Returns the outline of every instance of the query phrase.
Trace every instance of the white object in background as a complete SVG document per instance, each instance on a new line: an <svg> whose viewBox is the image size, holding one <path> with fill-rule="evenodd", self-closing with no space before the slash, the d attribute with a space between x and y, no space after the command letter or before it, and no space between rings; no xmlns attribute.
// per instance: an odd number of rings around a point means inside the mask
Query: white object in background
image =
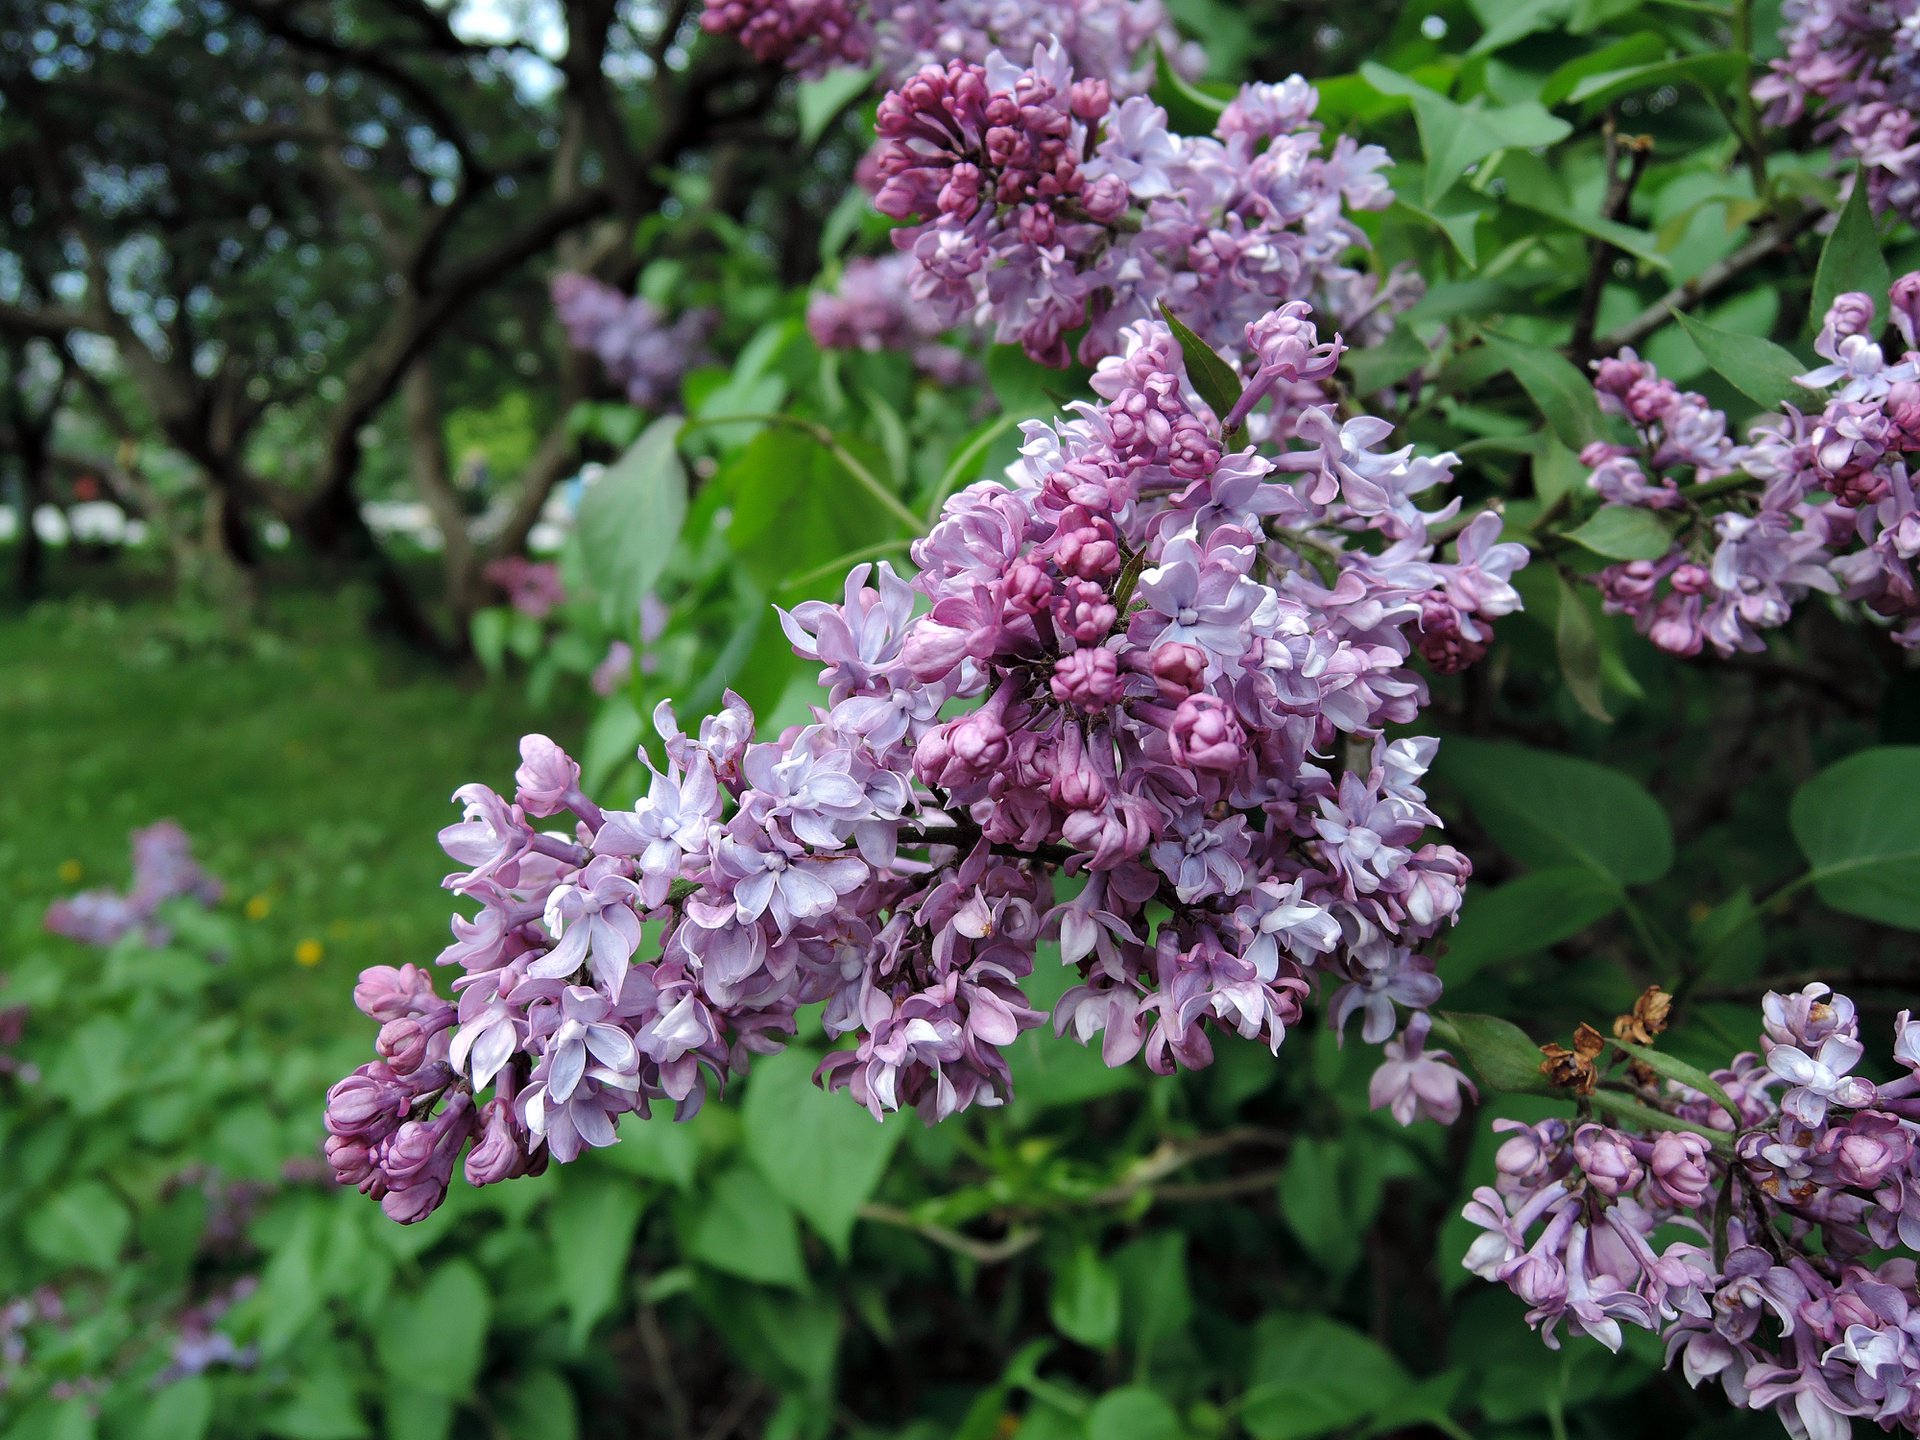
<svg viewBox="0 0 1920 1440"><path fill-rule="evenodd" d="M35 509L33 516L33 529L43 544L63 547L69 540L69 528L65 517L57 506L43 504Z"/></svg>
<svg viewBox="0 0 1920 1440"><path fill-rule="evenodd" d="M17 511L13 506L0 508L0 543L12 542L18 534Z"/></svg>
<svg viewBox="0 0 1920 1440"><path fill-rule="evenodd" d="M291 531L287 524L277 517L270 517L262 522L261 529L262 538L268 547L275 550L283 550L289 546L292 538Z"/></svg>
<svg viewBox="0 0 1920 1440"><path fill-rule="evenodd" d="M72 538L79 543L122 545L126 540L128 517L119 506L109 501L96 500L77 503L69 508L66 518Z"/></svg>
<svg viewBox="0 0 1920 1440"><path fill-rule="evenodd" d="M547 555L556 553L563 549L571 527L544 521L534 524L528 533L527 548L533 554Z"/></svg>

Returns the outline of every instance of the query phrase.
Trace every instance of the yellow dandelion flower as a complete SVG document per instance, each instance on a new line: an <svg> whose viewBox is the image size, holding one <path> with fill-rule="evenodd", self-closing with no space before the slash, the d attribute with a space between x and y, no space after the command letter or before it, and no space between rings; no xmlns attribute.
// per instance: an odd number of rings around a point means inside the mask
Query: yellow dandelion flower
<svg viewBox="0 0 1920 1440"><path fill-rule="evenodd" d="M70 858L60 863L57 874L62 882L69 885L77 883L84 873L82 863L77 859Z"/></svg>
<svg viewBox="0 0 1920 1440"><path fill-rule="evenodd" d="M244 913L248 920L257 922L266 918L272 907L271 898L265 893L260 893L251 897L245 904Z"/></svg>
<svg viewBox="0 0 1920 1440"><path fill-rule="evenodd" d="M299 965L310 968L318 965L324 957L324 947L318 939L310 937L301 940L297 945L294 952L294 958Z"/></svg>

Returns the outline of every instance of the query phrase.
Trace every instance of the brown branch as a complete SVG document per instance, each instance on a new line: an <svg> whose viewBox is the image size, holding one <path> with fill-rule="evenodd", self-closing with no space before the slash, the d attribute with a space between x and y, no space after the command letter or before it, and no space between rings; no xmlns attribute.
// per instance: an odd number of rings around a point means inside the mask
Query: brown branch
<svg viewBox="0 0 1920 1440"><path fill-rule="evenodd" d="M1593 343L1594 354L1607 355L1640 343L1671 320L1671 311L1688 308L1716 294L1750 270L1784 250L1822 218L1822 212L1811 210L1776 220L1758 231L1748 242L1695 277L1676 286L1633 319Z"/></svg>

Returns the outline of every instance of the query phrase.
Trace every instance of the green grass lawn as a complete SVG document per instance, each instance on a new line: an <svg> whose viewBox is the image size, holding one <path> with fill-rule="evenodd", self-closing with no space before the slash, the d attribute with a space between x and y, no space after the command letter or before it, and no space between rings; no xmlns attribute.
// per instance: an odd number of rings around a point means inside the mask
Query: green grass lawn
<svg viewBox="0 0 1920 1440"><path fill-rule="evenodd" d="M229 886L227 903L287 958L286 1006L267 1004L291 1023L333 1033L364 1028L347 999L352 977L369 963L429 962L446 940L451 899L438 885L450 864L434 842L438 828L458 817L448 796L468 779L510 786L519 734L546 728L565 744L581 732L579 716L536 715L512 685L488 688L395 645L369 638L354 595L303 590L270 599L260 631L239 642L215 638L218 626L183 615L158 598L90 599L83 593L0 614L0 733L10 778L0 793L0 973L11 945L33 945L47 902L76 888L128 883L128 831L169 816L189 830L203 864Z"/></svg>

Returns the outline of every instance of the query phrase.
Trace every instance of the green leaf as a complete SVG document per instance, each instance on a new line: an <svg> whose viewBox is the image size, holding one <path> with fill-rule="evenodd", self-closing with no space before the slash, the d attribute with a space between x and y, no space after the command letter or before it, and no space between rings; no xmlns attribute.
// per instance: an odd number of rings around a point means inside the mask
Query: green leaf
<svg viewBox="0 0 1920 1440"><path fill-rule="evenodd" d="M815 145L838 116L871 88L874 78L873 71L839 67L816 79L803 81L798 85L795 97L802 145L810 149Z"/></svg>
<svg viewBox="0 0 1920 1440"><path fill-rule="evenodd" d="M641 1191L633 1182L609 1175L568 1173L545 1218L550 1239L547 1251L569 1312L568 1344L578 1354L596 1323L611 1309L623 1283L643 1203Z"/></svg>
<svg viewBox="0 0 1920 1440"><path fill-rule="evenodd" d="M1094 1403L1085 1420L1086 1440L1180 1440L1186 1433L1173 1407L1154 1390L1141 1386L1129 1386L1107 1393Z"/></svg>
<svg viewBox="0 0 1920 1440"><path fill-rule="evenodd" d="M113 1270L131 1231L132 1219L124 1202L102 1182L85 1179L33 1205L26 1216L25 1235L28 1246L41 1258L57 1266L77 1265L102 1272Z"/></svg>
<svg viewBox="0 0 1920 1440"><path fill-rule="evenodd" d="M1716 93L1744 73L1747 61L1744 55L1723 51L1624 67L1586 76L1573 85L1566 97L1569 103L1602 105L1629 93L1683 83L1691 83L1710 94Z"/></svg>
<svg viewBox="0 0 1920 1440"><path fill-rule="evenodd" d="M1484 33L1467 53L1473 56L1489 54L1530 35L1557 27L1567 20L1573 0L1472 0L1470 7L1485 28Z"/></svg>
<svg viewBox="0 0 1920 1440"><path fill-rule="evenodd" d="M582 558L591 585L624 615L636 614L643 598L650 593L673 553L687 510L687 483L676 445L682 422L676 417L665 417L652 423L635 444L587 489L579 507L578 533Z"/></svg>
<svg viewBox="0 0 1920 1440"><path fill-rule="evenodd" d="M1210 135L1230 98L1212 95L1193 84L1172 67L1162 47L1155 54L1155 77L1150 97L1167 112L1169 124L1176 134Z"/></svg>
<svg viewBox="0 0 1920 1440"><path fill-rule="evenodd" d="M1070 1338L1093 1349L1104 1350L1117 1340L1121 1316L1119 1283L1114 1271L1091 1245L1076 1246L1066 1262L1056 1273L1049 1299L1049 1314L1056 1329Z"/></svg>
<svg viewBox="0 0 1920 1440"><path fill-rule="evenodd" d="M1504 368L1510 371L1537 406L1560 441L1576 451L1604 434L1604 422L1589 379L1558 352L1488 332L1483 337L1485 346Z"/></svg>
<svg viewBox="0 0 1920 1440"><path fill-rule="evenodd" d="M1492 1091L1513 1094L1554 1094L1554 1088L1540 1071L1542 1056L1539 1046L1513 1023L1494 1016L1467 1012L1439 1011L1446 1033L1436 1024L1435 1033L1469 1062L1485 1087Z"/></svg>
<svg viewBox="0 0 1920 1440"><path fill-rule="evenodd" d="M1478 268L1477 226L1492 207L1470 192L1456 192L1442 198L1431 208L1424 207L1403 196L1395 198L1394 207L1422 220L1438 230L1470 269Z"/></svg>
<svg viewBox="0 0 1920 1440"><path fill-rule="evenodd" d="M1208 345L1178 319L1163 301L1159 307L1180 350L1188 378L1197 392L1222 423L1240 400L1242 393L1240 380L1231 367Z"/></svg>
<svg viewBox="0 0 1920 1440"><path fill-rule="evenodd" d="M475 612L470 625L470 642L474 653L490 677L497 679L503 671L507 637L508 611L501 606L490 606Z"/></svg>
<svg viewBox="0 0 1920 1440"><path fill-rule="evenodd" d="M1459 104L1414 80L1370 61L1361 66L1359 74L1379 93L1404 97L1411 102L1427 163L1423 196L1429 207L1451 187L1470 166L1501 149L1532 149L1557 143L1572 133L1572 126L1533 101L1497 108Z"/></svg>
<svg viewBox="0 0 1920 1440"><path fill-rule="evenodd" d="M1671 524L1654 511L1632 506L1606 505L1564 537L1609 560L1651 560L1664 558L1674 546Z"/></svg>
<svg viewBox="0 0 1920 1440"><path fill-rule="evenodd" d="M1702 353L1710 368L1765 410L1797 398L1804 403L1809 392L1794 379L1809 368L1789 351L1764 337L1743 335L1725 331L1675 310L1675 318Z"/></svg>
<svg viewBox="0 0 1920 1440"><path fill-rule="evenodd" d="M1532 213L1603 241L1645 263L1663 271L1671 270L1671 262L1659 249L1657 239L1646 231L1560 204L1547 195L1532 191L1519 191L1508 196L1506 203L1514 208Z"/></svg>
<svg viewBox="0 0 1920 1440"><path fill-rule="evenodd" d="M575 1440L579 1433L579 1416L572 1386L554 1369L544 1368L531 1371L506 1387L499 1400L499 1415L508 1440Z"/></svg>
<svg viewBox="0 0 1920 1440"><path fill-rule="evenodd" d="M1880 747L1862 751L1826 769L1800 788L1791 803L1790 822L1795 839L1811 864L1811 881L1823 902L1845 912L1904 929L1920 929L1920 802L1920 747Z"/></svg>
<svg viewBox="0 0 1920 1440"><path fill-rule="evenodd" d="M1530 872L1495 886L1471 885L1459 922L1448 934L1442 974L1450 986L1494 963L1540 953L1613 913L1625 898L1618 884L1610 877L1585 866L1561 866Z"/></svg>
<svg viewBox="0 0 1920 1440"><path fill-rule="evenodd" d="M899 1118L883 1123L843 1095L828 1095L811 1081L816 1057L797 1049L756 1061L747 1084L742 1112L745 1152L774 1190L819 1233L836 1255L844 1260L859 1209L872 1196L905 1129Z"/></svg>
<svg viewBox="0 0 1920 1440"><path fill-rule="evenodd" d="M806 1286L806 1271L793 1212L756 1169L739 1163L716 1178L707 1194L682 1209L683 1242L687 1255L718 1271L764 1284L800 1289Z"/></svg>
<svg viewBox="0 0 1920 1440"><path fill-rule="evenodd" d="M1818 329L1837 294L1853 291L1863 292L1872 300L1882 321L1888 317L1886 305L1892 278L1874 227L1864 173L1856 173L1854 188L1824 246L1815 271L1809 329Z"/></svg>
<svg viewBox="0 0 1920 1440"><path fill-rule="evenodd" d="M1732 1138L1729 1134L1670 1115L1619 1091L1603 1089L1597 1089L1587 1098L1593 1107L1649 1133L1664 1131L1682 1131L1698 1134L1713 1142L1714 1148L1724 1154L1732 1153Z"/></svg>
<svg viewBox="0 0 1920 1440"><path fill-rule="evenodd" d="M1567 690L1582 711L1602 723L1611 723L1612 718L1605 706L1601 681L1601 660L1595 621L1581 595L1575 593L1563 574L1555 574L1558 593L1555 622L1556 650Z"/></svg>
<svg viewBox="0 0 1920 1440"><path fill-rule="evenodd" d="M1667 53L1667 43L1657 31L1645 30L1623 38L1598 49L1585 51L1560 66L1551 73L1541 88L1539 98L1543 104L1552 107L1565 102L1575 86L1588 77L1610 71L1623 71L1636 66L1659 62Z"/></svg>
<svg viewBox="0 0 1920 1440"><path fill-rule="evenodd" d="M1377 1343L1352 1328L1322 1316L1308 1313L1275 1313L1264 1318L1255 1329L1252 1341L1252 1368L1242 1416L1246 1431L1257 1440L1309 1440L1356 1424L1399 1397L1412 1383L1398 1361Z"/></svg>
<svg viewBox="0 0 1920 1440"><path fill-rule="evenodd" d="M1617 771L1581 758L1516 745L1449 737L1441 747L1436 776L1457 789L1496 844L1514 858L1535 869L1578 864L1627 885L1651 882L1665 876L1673 861L1672 831L1663 809L1637 782Z"/></svg>
<svg viewBox="0 0 1920 1440"><path fill-rule="evenodd" d="M1378 1210L1382 1192L1379 1175L1365 1169L1365 1152L1337 1141L1302 1137L1296 1141L1277 1184L1282 1215L1304 1249L1336 1280L1343 1279L1357 1265L1364 1251L1365 1235Z"/></svg>
<svg viewBox="0 0 1920 1440"><path fill-rule="evenodd" d="M191 1376L176 1381L159 1390L148 1403L137 1433L141 1440L201 1440L209 1431L213 1417L214 1399L211 1385L205 1376Z"/></svg>
<svg viewBox="0 0 1920 1440"><path fill-rule="evenodd" d="M480 1371L491 1314L491 1297L478 1271L465 1259L453 1259L438 1265L417 1294L393 1301L386 1321L377 1331L376 1345L382 1366L393 1380L411 1389L454 1401L469 1396Z"/></svg>
<svg viewBox="0 0 1920 1440"><path fill-rule="evenodd" d="M293 1440L361 1440L370 1433L360 1407L355 1382L336 1364L301 1373L288 1399L263 1416L265 1432Z"/></svg>
<svg viewBox="0 0 1920 1440"><path fill-rule="evenodd" d="M1723 1087L1702 1069L1667 1053L1618 1038L1609 1037L1608 1044L1638 1060L1663 1078L1679 1082L1711 1100L1738 1123L1741 1113Z"/></svg>

